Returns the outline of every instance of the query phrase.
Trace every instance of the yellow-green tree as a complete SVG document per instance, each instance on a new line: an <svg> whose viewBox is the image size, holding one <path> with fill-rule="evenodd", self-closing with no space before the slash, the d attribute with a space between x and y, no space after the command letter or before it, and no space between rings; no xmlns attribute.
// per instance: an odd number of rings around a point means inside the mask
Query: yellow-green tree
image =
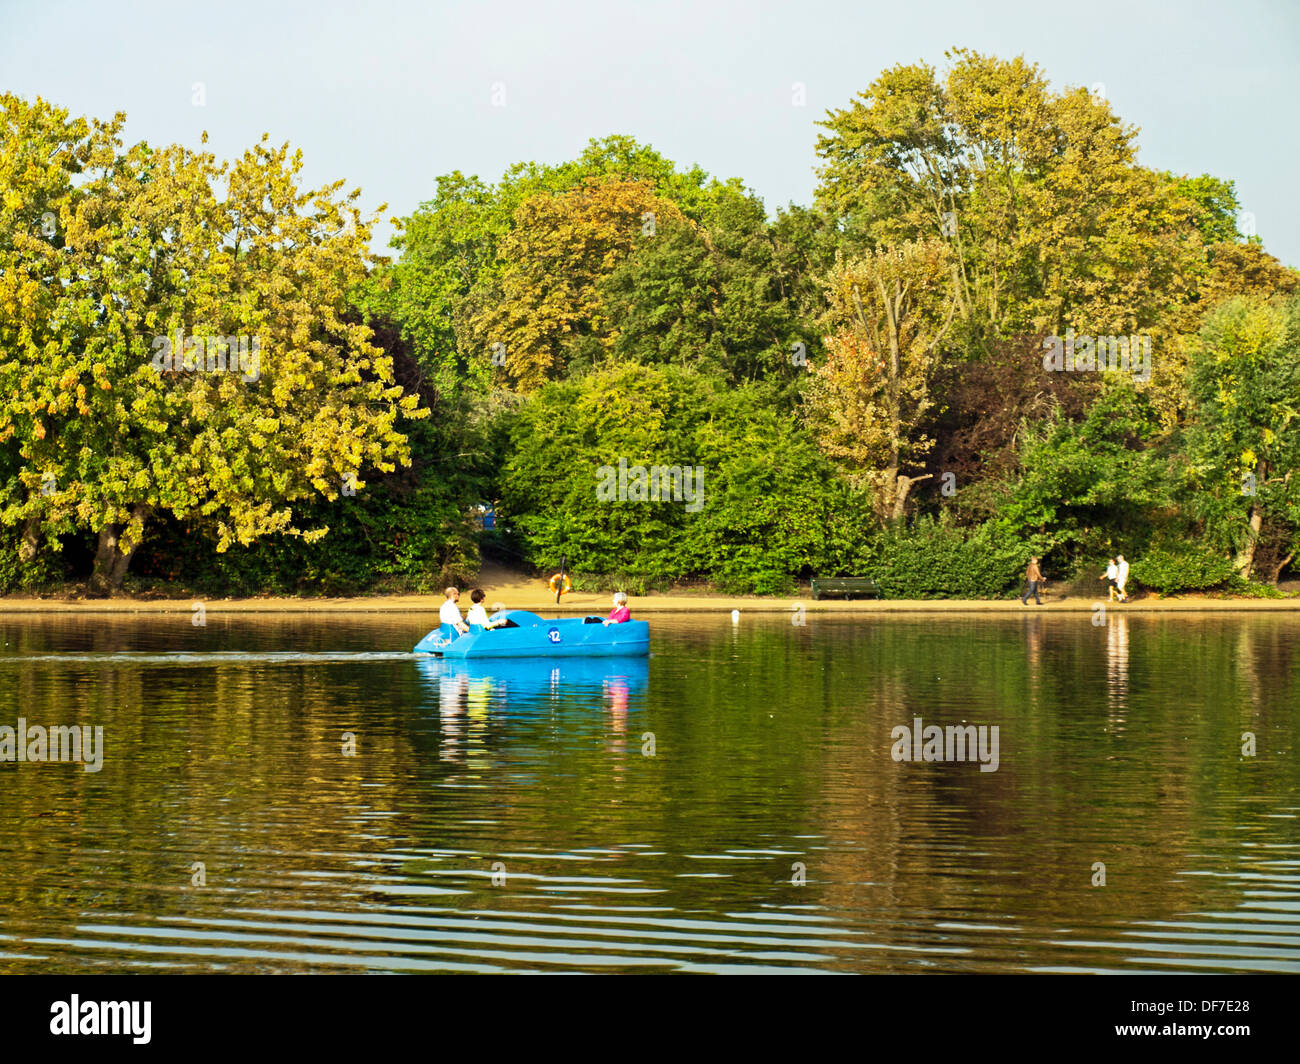
<svg viewBox="0 0 1300 1064"><path fill-rule="evenodd" d="M1287 300L1243 296L1223 302L1208 318L1192 351L1190 389L1195 405L1187 436L1190 478L1195 488L1192 506L1206 522L1209 538L1234 550L1234 566L1241 575L1275 582L1300 549L1300 386L1300 297Z"/></svg>
<svg viewBox="0 0 1300 1064"><path fill-rule="evenodd" d="M8 446L18 469L0 501L0 521L42 531L52 545L60 532L88 528L99 538L91 586L104 593L118 588L152 515L163 511L216 526L218 550L272 533L323 535L326 529L298 529L292 503L319 494L331 499L370 468L389 472L410 457L399 419L417 415L415 398L393 384L391 363L346 312L346 294L366 274L369 226L339 182L313 191L299 188L301 154L261 143L230 165L180 147L121 146L112 127L69 122L66 112L6 96L0 103L5 157L73 139L64 170L81 175L76 185L28 165L0 169L0 193L6 233L0 252L0 343L0 446ZM56 239L38 245L23 228L34 200L56 216Z"/></svg>
<svg viewBox="0 0 1300 1064"><path fill-rule="evenodd" d="M1099 335L1155 334L1181 326L1169 314L1186 297L1204 249L1194 222L1197 207L1170 179L1136 164L1135 128L1121 124L1104 99L1081 89L1052 93L1041 70L1021 57L1004 60L957 48L951 70L942 79L926 64L900 65L882 73L849 107L831 113L816 148L823 161L818 201L843 223L846 239L868 248L910 239L943 239L954 248L961 318L976 338L1025 333L1064 333L1066 328Z"/></svg>
<svg viewBox="0 0 1300 1064"><path fill-rule="evenodd" d="M653 240L660 224L683 217L675 205L658 197L648 184L616 178L592 179L563 194L540 193L524 201L515 212L513 229L502 241L499 254L504 264L499 286L487 295L471 319L471 342L484 359L491 359L507 382L520 391L531 391L562 374L571 364L590 365L600 360L613 344L618 329L605 306L599 286L640 240Z"/></svg>
<svg viewBox="0 0 1300 1064"><path fill-rule="evenodd" d="M905 243L838 265L829 276L826 357L814 366L806 397L810 424L824 450L857 481L871 486L878 515L884 520L903 517L910 489L929 474L911 475L934 444L924 428L934 405L930 384L958 305L951 253L945 244L933 241Z"/></svg>

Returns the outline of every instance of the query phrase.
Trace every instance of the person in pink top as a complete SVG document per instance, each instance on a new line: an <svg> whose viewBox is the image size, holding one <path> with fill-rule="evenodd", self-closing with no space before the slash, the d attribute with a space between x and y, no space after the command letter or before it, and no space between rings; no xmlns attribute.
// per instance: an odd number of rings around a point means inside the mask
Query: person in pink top
<svg viewBox="0 0 1300 1064"><path fill-rule="evenodd" d="M625 592L615 592L613 599L614 608L603 623L607 625L624 623L630 620L630 610L627 604L628 598Z"/></svg>

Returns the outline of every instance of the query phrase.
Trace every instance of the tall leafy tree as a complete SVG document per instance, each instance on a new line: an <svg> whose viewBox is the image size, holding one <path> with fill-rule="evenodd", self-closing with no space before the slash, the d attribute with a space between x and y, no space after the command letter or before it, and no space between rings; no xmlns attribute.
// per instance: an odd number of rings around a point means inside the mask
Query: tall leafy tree
<svg viewBox="0 0 1300 1064"><path fill-rule="evenodd" d="M657 197L645 183L614 178L589 181L561 195L540 193L526 200L516 211L514 227L500 244L505 264L498 288L485 294L469 324L474 347L486 363L496 354L502 377L519 390L530 391L570 369L593 366L610 350L617 329L601 297L600 284L630 253L639 240L654 240L660 220L666 225L682 216L674 205Z"/></svg>
<svg viewBox="0 0 1300 1064"><path fill-rule="evenodd" d="M854 477L872 485L881 519L902 518L911 488L930 475L917 472L934 441L926 431L936 401L930 386L957 308L950 252L944 243L907 243L840 264L829 277L826 357L817 364L808 387L808 411L822 447Z"/></svg>
<svg viewBox="0 0 1300 1064"><path fill-rule="evenodd" d="M409 454L397 422L415 413L416 398L392 383L391 361L369 342L369 330L348 318L346 295L364 274L369 226L348 198L339 202L340 181L315 191L298 188L301 154L260 144L230 165L218 165L211 153L138 144L124 150L112 135L85 160L80 182L58 197L60 243L45 250L19 250L13 276L44 272L49 293L39 302L19 303L16 319L6 319L0 377L0 444L13 443L21 463L16 479L3 487L0 522L27 527L38 521L53 544L59 532L85 528L99 538L91 587L102 592L118 589L151 517L160 512L214 525L218 550L272 533L322 535L327 529L297 529L293 503L315 495L332 497L367 468L390 471ZM20 140L22 107L6 99L0 135ZM24 170L0 194L5 202L22 201L28 188ZM51 131L67 120L49 110L36 117Z"/></svg>
<svg viewBox="0 0 1300 1064"><path fill-rule="evenodd" d="M22 349L42 355L63 349L77 341L59 335L71 323L61 322L60 304L74 278L66 248L67 221L85 195L76 185L87 168L107 166L113 158L124 116L120 113L107 123L76 117L38 97L33 102L10 93L0 95L0 252L0 360L9 361ZM24 446L47 429L38 399L11 394L9 417L18 419L19 430L0 431L0 489L8 496L29 490L20 487L19 474L26 471ZM25 514L12 520L20 530L19 561L27 567L35 560L42 534L41 512L30 506ZM85 385L69 379L79 413L88 414ZM34 479L48 491L50 482L39 476Z"/></svg>
<svg viewBox="0 0 1300 1064"><path fill-rule="evenodd" d="M719 373L728 363L727 341L718 328L717 314L720 298L719 264L702 228L685 216L663 219L653 239L645 241L601 282L602 295L618 328L611 352L619 359L644 363L686 366Z"/></svg>
<svg viewBox="0 0 1300 1064"><path fill-rule="evenodd" d="M488 364L460 346L457 330L467 299L485 272L496 264L498 243L510 229L511 218L499 209L496 191L475 177L467 177L458 171L438 178L436 195L407 218L398 220L399 230L391 245L401 254L397 262L375 271L353 296L370 321L394 324L442 393L453 393L465 382L485 390L492 376Z"/></svg>
<svg viewBox="0 0 1300 1064"><path fill-rule="evenodd" d="M484 310L504 298L508 273L517 273L516 252L527 239L517 236L507 247L506 238L515 231L524 203L537 197L562 197L586 185L633 181L676 208L658 219L670 225L676 212L703 226L720 196L743 194L739 180L717 181L697 166L680 168L649 146L623 135L592 140L578 157L552 166L527 161L512 165L495 185L455 172L438 179L436 196L398 223L399 232L393 243L400 254L399 261L377 272L356 295L370 319L391 321L443 393L468 385L480 391L510 377L493 374L491 363L484 359L479 328Z"/></svg>
<svg viewBox="0 0 1300 1064"><path fill-rule="evenodd" d="M1208 248L1208 269L1202 279L1197 294L1198 306L1207 314L1221 303L1236 297L1261 297L1288 296L1300 289L1300 272L1285 266L1256 243L1218 243Z"/></svg>
<svg viewBox="0 0 1300 1064"><path fill-rule="evenodd" d="M849 107L831 113L816 147L823 161L818 201L838 219L850 245L869 248L909 239L944 239L951 242L956 260L961 319L974 339L1025 332L1062 334L1067 327L1103 336L1172 329L1167 308L1183 299L1202 243L1193 223L1195 205L1171 181L1136 164L1133 128L1121 124L1105 102L1081 89L1053 94L1039 68L1020 57L1007 61L959 48L950 54L954 65L942 80L925 64L901 65L884 72Z"/></svg>
<svg viewBox="0 0 1300 1064"><path fill-rule="evenodd" d="M1244 239L1238 228L1238 215L1240 204L1233 181L1220 179L1209 174L1202 174L1197 177L1180 177L1167 173L1163 177L1174 183L1177 190L1195 205L1195 224L1205 244L1234 243Z"/></svg>
<svg viewBox="0 0 1300 1064"><path fill-rule="evenodd" d="M565 554L577 573L618 575L638 588L691 578L711 578L733 591L771 593L789 590L793 573L843 569L862 527L860 508L800 424L774 410L770 388L762 385L734 388L718 377L675 367L614 363L578 378L545 383L517 412L511 428L511 448L502 479L502 513L519 534L530 562L550 568ZM648 497L632 488L625 499L599 489L603 481L611 489L622 459L630 482L653 466L674 467L692 477L693 498Z"/></svg>
<svg viewBox="0 0 1300 1064"><path fill-rule="evenodd" d="M640 241L626 260L604 281L603 293L620 331L612 349L616 357L643 362L688 365L721 373L736 383L764 380L793 383L817 348L814 319L799 314L808 278L808 264L795 258L799 251L780 245L758 199L732 190L722 190L702 226L685 217L667 220L652 240Z"/></svg>
<svg viewBox="0 0 1300 1064"><path fill-rule="evenodd" d="M1259 571L1266 581L1275 582L1300 545L1300 298L1282 302L1243 297L1224 302L1207 320L1192 355L1191 391L1195 405L1188 436L1194 511L1205 519L1212 538L1235 550L1236 570L1248 579ZM1267 547L1266 558L1260 554L1261 543Z"/></svg>

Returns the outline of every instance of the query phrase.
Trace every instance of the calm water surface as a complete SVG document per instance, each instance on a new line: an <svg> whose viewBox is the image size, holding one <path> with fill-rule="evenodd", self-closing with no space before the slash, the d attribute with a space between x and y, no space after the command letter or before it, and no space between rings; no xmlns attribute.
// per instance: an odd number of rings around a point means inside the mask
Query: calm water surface
<svg viewBox="0 0 1300 1064"><path fill-rule="evenodd" d="M0 972L194 971L1161 972L1300 972L1300 617L1125 616L1112 609L1109 626L1093 627L1090 616L810 618L803 628L782 617L653 617L650 661L466 667L405 654L436 616L209 619L205 628L177 618L0 617L0 725L102 725L105 762L97 774L73 764L0 763ZM999 726L998 771L970 763L894 761L891 730L920 716L925 724ZM1256 756L1242 756L1243 732L1255 735Z"/></svg>

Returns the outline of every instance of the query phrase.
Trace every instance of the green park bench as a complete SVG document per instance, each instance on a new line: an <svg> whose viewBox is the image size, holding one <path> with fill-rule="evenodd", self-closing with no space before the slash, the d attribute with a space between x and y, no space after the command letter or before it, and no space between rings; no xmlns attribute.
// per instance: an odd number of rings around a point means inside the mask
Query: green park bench
<svg viewBox="0 0 1300 1064"><path fill-rule="evenodd" d="M881 592L875 581L869 578L814 578L811 583L812 595L814 601L828 595L841 595L845 597L858 596L872 598L881 598Z"/></svg>

